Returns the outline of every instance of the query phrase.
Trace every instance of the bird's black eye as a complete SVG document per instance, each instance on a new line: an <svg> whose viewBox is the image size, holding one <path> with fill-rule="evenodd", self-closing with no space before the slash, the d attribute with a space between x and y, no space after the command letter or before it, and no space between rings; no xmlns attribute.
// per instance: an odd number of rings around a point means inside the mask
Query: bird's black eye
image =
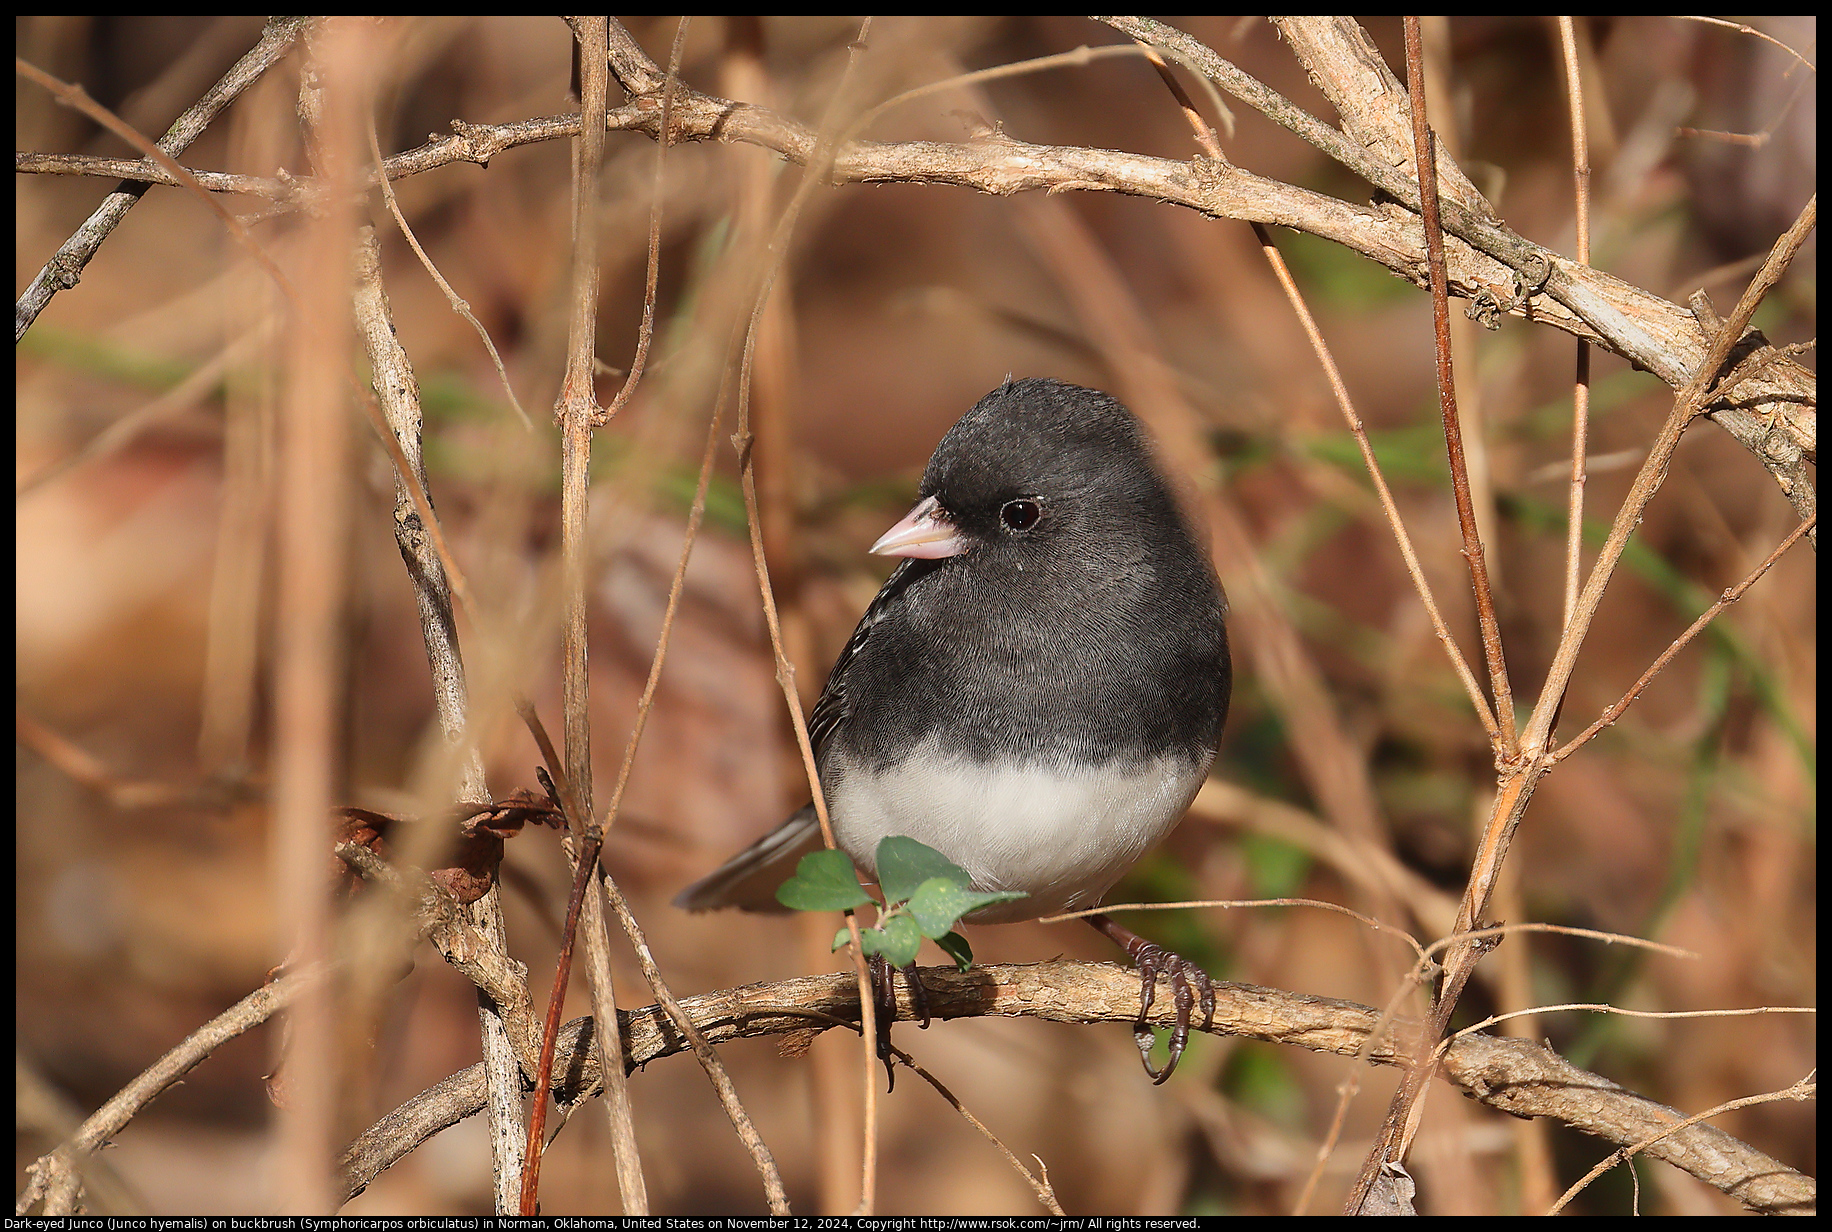
<svg viewBox="0 0 1832 1232"><path fill-rule="evenodd" d="M1040 519L1042 512L1041 506L1036 500L1028 498L1019 498L1007 502L1001 507L1000 518L1003 526L1009 530L1017 532L1027 531Z"/></svg>

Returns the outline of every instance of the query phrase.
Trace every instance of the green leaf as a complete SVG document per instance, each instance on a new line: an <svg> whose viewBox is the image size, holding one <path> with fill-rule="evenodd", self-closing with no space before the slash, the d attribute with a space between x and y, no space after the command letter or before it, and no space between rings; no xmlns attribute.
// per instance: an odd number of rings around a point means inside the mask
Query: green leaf
<svg viewBox="0 0 1832 1232"><path fill-rule="evenodd" d="M923 882L909 898L908 909L922 935L938 940L949 933L961 916L987 904L1027 897L1023 892L991 892L975 891L944 877L931 877Z"/></svg>
<svg viewBox="0 0 1832 1232"><path fill-rule="evenodd" d="M934 938L935 942L955 963L961 972L967 971L972 966L972 952L966 939L957 932L949 932L942 936Z"/></svg>
<svg viewBox="0 0 1832 1232"><path fill-rule="evenodd" d="M950 881L964 889L971 887L971 876L933 849L905 836L889 836L881 840L876 855L878 879L888 902L902 902L913 896L924 882L934 878Z"/></svg>
<svg viewBox="0 0 1832 1232"><path fill-rule="evenodd" d="M823 849L804 856L800 861L795 875L783 883L776 891L776 899L790 909L806 911L839 911L861 906L874 901L859 883L850 860L844 853L833 849Z"/></svg>
<svg viewBox="0 0 1832 1232"><path fill-rule="evenodd" d="M914 962L921 942L921 935L914 921L904 914L885 917L881 927L861 931L861 945L867 955L880 955L893 966L904 967Z"/></svg>
<svg viewBox="0 0 1832 1232"><path fill-rule="evenodd" d="M837 931L831 948L833 952L837 952L849 943L851 934L850 929L843 927Z"/></svg>

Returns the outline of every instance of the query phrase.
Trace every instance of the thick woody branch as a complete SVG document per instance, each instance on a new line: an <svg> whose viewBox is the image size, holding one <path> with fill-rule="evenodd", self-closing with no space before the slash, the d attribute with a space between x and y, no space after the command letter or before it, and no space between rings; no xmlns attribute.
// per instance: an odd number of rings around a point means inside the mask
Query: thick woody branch
<svg viewBox="0 0 1832 1232"><path fill-rule="evenodd" d="M1253 104L1356 170L1396 199L1368 205L1346 202L1201 157L1182 162L1114 150L1036 145L994 131L964 142L845 142L833 154L827 177L833 183L928 183L1002 195L1031 191L1103 191L1150 198L1215 217L1288 227L1339 243L1422 288L1429 280L1419 235L1416 180L1377 159L1354 141L1266 91L1189 36L1150 22L1138 32L1162 38L1180 57ZM1479 211L1461 205L1447 210L1445 255L1450 294L1543 323L1604 347L1679 389L1704 360L1710 335L1691 310L1531 243ZM1817 508L1811 470L1816 457L1816 377L1784 356L1709 410L1711 417L1768 468L1803 519ZM803 165L815 154L816 132L767 108L704 94L677 82L669 122L672 142L714 141L757 145ZM453 122L454 133L385 160L391 180L459 162L483 163L516 146L577 135L577 115L539 118L501 126ZM614 22L610 66L632 101L607 113L607 129L659 136L662 73ZM1309 70L1338 94L1369 68L1361 55L1346 64L1311 49L1313 40L1327 50L1345 36L1324 31L1292 43ZM309 182L272 180L237 186L274 199L277 209L298 209L311 196ZM104 174L164 183L171 177L153 164L109 160ZM16 155L17 167L48 156ZM1114 19L1114 26L1132 33L1131 19ZM1523 285L1522 269L1532 274L1538 287ZM1280 28L1291 39L1296 29L1290 20Z"/></svg>
<svg viewBox="0 0 1832 1232"><path fill-rule="evenodd" d="M1681 1114L1570 1064L1532 1041L1475 1035L1451 1043L1440 1073L1469 1098L1519 1117L1548 1117L1616 1144L1638 1143L1684 1119ZM930 1012L937 1019L1016 1015L1079 1024L1133 1022L1139 1005L1137 971L1108 963L1056 962L1038 965L982 965L962 974L951 968L925 968L920 972ZM1220 984L1212 1033L1284 1044L1385 1065L1403 1065L1418 1025L1410 1019L1383 1024L1379 1010L1355 1003L1239 984ZM714 1045L737 1038L817 1032L836 1025L856 1027L859 1011L856 981L844 973L745 986L682 999L681 1006ZM1646 1151L1711 1185L1754 1210L1773 1213L1809 1211L1817 1199L1814 1181L1716 1128L1695 1124L1656 1143ZM352 1195L422 1141L481 1107L482 1075L473 1066L394 1110L353 1143L343 1158L346 1186ZM666 1012L654 1005L619 1014L628 1070L687 1050L687 1043ZM562 1031L555 1070L558 1098L569 1105L597 1093L600 1077L592 1061L590 1019L578 1019ZM1151 1017L1167 1027L1175 1016L1166 986ZM915 1016L907 987L898 982L899 1016Z"/></svg>
<svg viewBox="0 0 1832 1232"><path fill-rule="evenodd" d="M1452 257L1451 292L1473 299L1472 314L1515 311L1602 344L1677 389L1685 386L1702 364L1714 331L1711 323L1690 319L1684 309L1533 244L1506 227L1458 170L1443 205L1445 230L1505 267L1513 287L1464 291ZM1317 121L1183 32L1146 18L1101 18L1122 32L1173 52L1194 69L1338 161L1405 206L1408 218L1420 209L1418 183L1400 139L1405 93L1358 27L1346 18L1286 17L1276 23L1315 83L1339 108L1350 137ZM1768 468L1803 519L1817 508L1810 466L1816 455L1816 377L1795 365L1768 388L1714 404L1709 415ZM1573 313L1587 328L1573 328L1552 305ZM1419 273L1389 265L1390 269L1423 286Z"/></svg>

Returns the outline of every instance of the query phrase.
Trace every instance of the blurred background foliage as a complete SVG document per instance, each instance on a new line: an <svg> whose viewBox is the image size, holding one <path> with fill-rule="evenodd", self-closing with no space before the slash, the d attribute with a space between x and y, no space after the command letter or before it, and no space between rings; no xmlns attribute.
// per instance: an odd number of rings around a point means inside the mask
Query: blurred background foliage
<svg viewBox="0 0 1832 1232"><path fill-rule="evenodd" d="M16 349L17 688L16 983L22 1166L46 1148L45 1128L84 1114L278 963L264 805L271 574L261 462L275 372L272 296L217 222L185 193L155 187ZM1570 1000L1661 1010L1812 1003L1815 991L1816 559L1800 547L1678 659L1619 723L1545 780L1520 831L1506 916L1648 935L1698 952L1690 963L1558 936L1508 940L1524 984L1472 984L1467 1014ZM769 550L806 701L885 571L863 548L907 507L927 453L951 421L1010 372L1113 387L1053 259L1004 200L944 186L858 185L816 192L801 218L759 353L757 404ZM1085 192L1054 197L1098 242L1143 310L1210 447L1212 472L1241 509L1278 594L1366 763L1393 851L1427 889L1456 896L1495 780L1487 744L1428 629L1340 415L1247 227L1139 199ZM432 495L474 591L523 633L491 644L467 626L467 655L525 689L557 732L557 436L549 415L562 369L569 212L568 145L553 141L399 182L400 201L424 246L493 336L533 427L518 422L481 348L374 205L397 327L422 381ZM1203 1037L1167 1088L1146 1085L1126 1031L976 1019L900 1036L1020 1157L1038 1156L1069 1213L1288 1213L1330 1122L1347 1061ZM833 968L828 922L683 915L667 898L806 798L774 682L729 447L722 453L661 692L607 856L679 994ZM1724 312L1816 181L1816 82L1776 47L1735 31L1653 16L1582 21L1593 140L1595 264L1675 302L1703 286ZM762 149L711 143L670 149L652 370L594 450L593 694L598 776L614 773L655 638L751 249L802 174ZM1744 576L1795 523L1772 480L1722 431L1690 431L1597 620L1564 711L1567 737L1614 700L1715 595ZM1491 551L1515 688L1532 697L1558 634L1573 341L1511 318L1460 356L1459 385L1492 482ZM1437 419L1427 297L1333 243L1280 231L1467 652L1476 648ZM1511 227L1563 253L1574 244L1566 105L1551 21L1494 15L1431 25L1451 111L1435 121ZM1119 901L1300 895L1355 903L1343 870L1262 813L1317 808L1274 707L1237 644L1236 704L1216 772L1247 803L1195 814L1115 892ZM410 808L435 731L413 606L392 541L389 463L365 431L357 445L343 794L353 804ZM162 1098L103 1155L123 1212L250 1214L267 1203L272 1027L236 1041ZM413 147L454 120L500 122L569 111L569 34L554 18L447 17L403 22L378 124L385 153ZM987 83L982 100L944 92L890 111L870 137L956 141L995 119L1016 139L1190 158L1189 129L1147 64L1122 57ZM1814 1066L1814 1026L1802 1016L1664 1021L1558 1013L1534 1028L1574 1061L1686 1112L1789 1084ZM156 134L259 36L255 18L17 17L19 53ZM1402 960L1345 917L1282 907L1126 917L1223 977L1384 1005ZM797 1060L755 1040L725 1050L799 1211L848 1209L856 1193L856 1045L834 1035ZM676 1057L633 1079L638 1132L658 1213L762 1213L760 1188L696 1066ZM1523 1161L1547 1147L1561 1188L1605 1153L1598 1142L1554 1128L1530 1147L1519 1124L1438 1093L1413 1160L1432 1214L1516 1212L1546 1178ZM849 18L711 18L690 27L685 80L818 123L858 28ZM1024 1184L920 1082L882 1102L882 1212L1031 1213ZM859 70L867 103L958 72L1120 39L1077 17L879 18ZM377 1114L476 1059L472 990L425 951L396 996L364 1098ZM640 319L654 146L638 134L608 138L599 356L627 365ZM1587 540L1594 549L1672 398L1659 380L1596 354ZM348 1213L484 1213L491 1173L483 1129L470 1122L435 1138L349 1206ZM297 54L228 111L181 161L257 175L308 171L292 116ZM509 845L510 946L546 988L567 879L549 834ZM113 183L26 175L16 182L16 287L25 284ZM548 1214L618 1210L602 1117L580 1115L558 1136L542 1175ZM1248 170L1365 202L1368 189L1258 114L1239 109L1227 156ZM1322 118L1335 119L1263 20L1193 17L1173 22ZM121 156L121 145L24 83L15 87L18 149ZM980 961L1116 956L1084 928L1030 924L975 931ZM1717 1122L1796 1168L1816 1170L1813 1110L1769 1103ZM1338 1204L1395 1077L1367 1072L1313 1210ZM1816 334L1816 247L1811 244L1756 320L1778 344ZM44 472L214 361L223 375L120 442L39 483ZM1728 1201L1660 1164L1639 1164L1641 1211L1721 1213ZM530 785L537 754L519 724L491 719L485 745L495 794ZM663 64L675 19L632 18L628 27ZM1812 57L1813 18L1754 23ZM1592 1214L1629 1209L1620 1173L1579 1201ZM285 216L254 227L284 265L298 225ZM64 739L101 764L86 782L45 750ZM1391 65L1401 65L1398 19L1364 22ZM617 955L620 1000L649 1000L633 960ZM109 788L137 782L177 789L147 805Z"/></svg>

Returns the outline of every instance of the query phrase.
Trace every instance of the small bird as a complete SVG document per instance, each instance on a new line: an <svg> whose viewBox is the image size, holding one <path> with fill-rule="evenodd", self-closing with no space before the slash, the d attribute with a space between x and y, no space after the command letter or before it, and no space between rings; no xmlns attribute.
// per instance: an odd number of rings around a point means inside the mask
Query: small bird
<svg viewBox="0 0 1832 1232"><path fill-rule="evenodd" d="M871 553L904 557L871 603L830 674L808 724L836 843L871 878L880 839L904 834L966 869L977 891L1023 891L1025 898L991 904L963 918L969 924L1013 922L1095 906L1119 878L1176 825L1209 772L1228 710L1231 681L1223 592L1155 463L1141 425L1120 402L1101 392L1050 379L1006 380L948 430L928 463L914 508L871 546ZM1141 1010L1135 1029L1148 1074L1161 1083L1175 1067L1187 1037L1194 986L1212 1022L1213 988L1202 969L1096 914L1087 921L1124 947L1142 972ZM781 911L772 893L822 841L811 804L675 898L689 911L731 906ZM1170 975L1177 1012L1168 1063L1153 1070L1147 1019L1159 973Z"/></svg>

